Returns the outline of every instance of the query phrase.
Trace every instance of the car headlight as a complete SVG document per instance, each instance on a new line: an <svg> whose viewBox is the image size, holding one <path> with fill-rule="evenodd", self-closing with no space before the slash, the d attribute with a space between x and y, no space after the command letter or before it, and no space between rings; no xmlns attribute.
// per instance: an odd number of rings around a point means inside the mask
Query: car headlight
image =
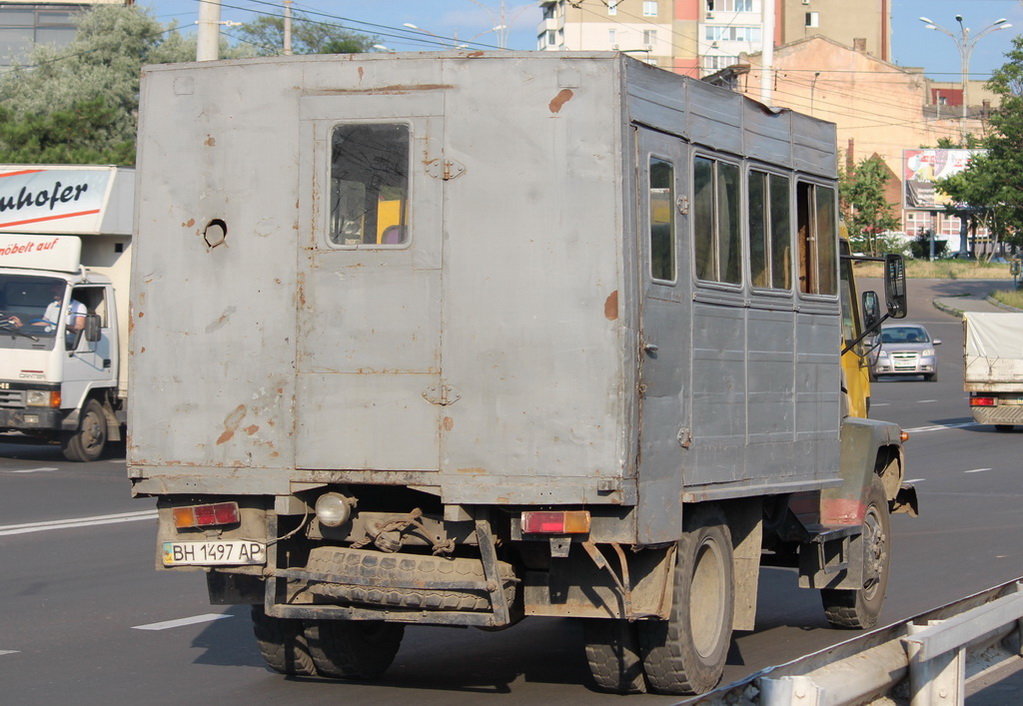
<svg viewBox="0 0 1023 706"><path fill-rule="evenodd" d="M887 359L889 356L888 352L882 350L882 351L879 352L878 357L880 359Z"/></svg>
<svg viewBox="0 0 1023 706"><path fill-rule="evenodd" d="M934 348L930 348L922 351L921 356L924 357L934 357L936 352Z"/></svg>

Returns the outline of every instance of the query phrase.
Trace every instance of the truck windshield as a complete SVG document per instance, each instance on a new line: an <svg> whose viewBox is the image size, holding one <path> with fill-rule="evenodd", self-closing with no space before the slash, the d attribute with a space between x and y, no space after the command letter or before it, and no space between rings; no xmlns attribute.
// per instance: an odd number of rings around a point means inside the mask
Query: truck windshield
<svg viewBox="0 0 1023 706"><path fill-rule="evenodd" d="M0 348L53 349L57 332L67 284L64 280L48 277L4 274L0 274Z"/></svg>

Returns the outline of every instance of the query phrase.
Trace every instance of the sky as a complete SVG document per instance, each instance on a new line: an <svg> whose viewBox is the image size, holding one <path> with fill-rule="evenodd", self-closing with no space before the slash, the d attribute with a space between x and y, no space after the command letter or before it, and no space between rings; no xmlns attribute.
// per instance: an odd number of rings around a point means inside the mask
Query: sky
<svg viewBox="0 0 1023 706"><path fill-rule="evenodd" d="M341 24L354 31L374 36L382 47L396 51L419 51L436 49L468 41L483 48L500 46L494 27L507 26L507 48L532 51L536 46L536 29L541 17L536 3L516 0L293 0L292 8L318 20ZM889 0L892 4L892 61L903 66L923 67L927 75L935 80L958 81L961 69L961 56L952 38L926 27L918 18L924 15L959 37L960 28L954 17L960 14L973 39L982 29L1005 17L1013 27L988 33L976 41L971 55L970 72L972 78L983 79L1004 63L1013 38L1023 31L1023 0ZM193 27L199 13L199 0L137 0L137 5L150 7L160 22L178 21L183 30ZM221 0L221 22L249 22L259 14L282 14L283 0ZM416 25L422 32L405 27L405 23Z"/></svg>

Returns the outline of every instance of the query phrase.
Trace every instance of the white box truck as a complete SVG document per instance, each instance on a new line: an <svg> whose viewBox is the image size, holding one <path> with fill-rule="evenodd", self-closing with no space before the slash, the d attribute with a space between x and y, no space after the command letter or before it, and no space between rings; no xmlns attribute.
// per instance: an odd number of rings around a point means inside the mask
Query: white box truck
<svg viewBox="0 0 1023 706"><path fill-rule="evenodd" d="M101 457L108 442L121 440L127 402L127 303L134 188L134 169L102 166L4 165L0 167L0 432L4 441L39 439L59 443L67 460L90 461Z"/></svg>
<svg viewBox="0 0 1023 706"><path fill-rule="evenodd" d="M964 388L970 395L969 402L973 418L980 424L993 425L997 431L1008 432L1016 425L1023 424L1023 313L1011 312L963 312L964 341Z"/></svg>
<svg viewBox="0 0 1023 706"><path fill-rule="evenodd" d="M204 571L212 602L250 604L257 640L269 666L284 673L367 679L381 674L394 657L407 624L507 628L530 615L584 620L587 658L598 686L613 691L706 692L721 676L733 629L753 629L760 565L796 566L801 586L818 591L829 621L848 628L873 625L882 609L890 559L889 510L907 508L901 430L894 424L852 416L840 360L843 341L859 325L850 266L840 267L834 125L758 103L615 53L460 53L285 57L147 67L142 78L137 225L133 256L130 384L147 392L130 406L129 473L136 495L158 498L157 566L166 571ZM889 313L904 314L904 273L898 256L888 260ZM877 322L877 296L868 292L864 310Z"/></svg>

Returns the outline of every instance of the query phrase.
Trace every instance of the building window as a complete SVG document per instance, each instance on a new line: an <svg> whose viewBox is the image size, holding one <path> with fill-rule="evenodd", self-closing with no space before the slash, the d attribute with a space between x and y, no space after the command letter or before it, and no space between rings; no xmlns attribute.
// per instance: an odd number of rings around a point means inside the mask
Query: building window
<svg viewBox="0 0 1023 706"><path fill-rule="evenodd" d="M607 7L608 11L608 15L617 15L617 7L619 0L608 0Z"/></svg>
<svg viewBox="0 0 1023 706"><path fill-rule="evenodd" d="M740 194L741 192L738 165L698 156L694 162L694 176L692 181L694 193L692 210L693 217L696 276L701 280L737 284L741 282Z"/></svg>
<svg viewBox="0 0 1023 706"><path fill-rule="evenodd" d="M407 219L409 186L410 134L408 126L400 124L359 124L339 126L333 129L331 149L329 236L332 243L343 246L360 246L401 245L408 241L408 223Z"/></svg>
<svg viewBox="0 0 1023 706"><path fill-rule="evenodd" d="M738 26L705 26L705 37L707 41L742 41L754 43L760 43L762 34L762 28L758 26Z"/></svg>
<svg viewBox="0 0 1023 706"><path fill-rule="evenodd" d="M616 29L608 29L608 38L609 44L613 47L617 46Z"/></svg>
<svg viewBox="0 0 1023 706"><path fill-rule="evenodd" d="M657 30L643 30L643 44L649 47L655 44L657 40Z"/></svg>
<svg viewBox="0 0 1023 706"><path fill-rule="evenodd" d="M26 58L34 43L63 47L69 45L77 32L77 20L86 8L56 8L52 6L16 5L4 3L0 7L0 65L9 65L12 60L23 62Z"/></svg>
<svg viewBox="0 0 1023 706"><path fill-rule="evenodd" d="M648 17L656 17L658 14L658 4L656 0L645 0L643 3L643 16Z"/></svg>
<svg viewBox="0 0 1023 706"><path fill-rule="evenodd" d="M557 42L557 33L553 30L547 30L547 46L556 46Z"/></svg>
<svg viewBox="0 0 1023 706"><path fill-rule="evenodd" d="M809 12L805 14L805 26L809 28L815 28L819 27L819 12Z"/></svg>

